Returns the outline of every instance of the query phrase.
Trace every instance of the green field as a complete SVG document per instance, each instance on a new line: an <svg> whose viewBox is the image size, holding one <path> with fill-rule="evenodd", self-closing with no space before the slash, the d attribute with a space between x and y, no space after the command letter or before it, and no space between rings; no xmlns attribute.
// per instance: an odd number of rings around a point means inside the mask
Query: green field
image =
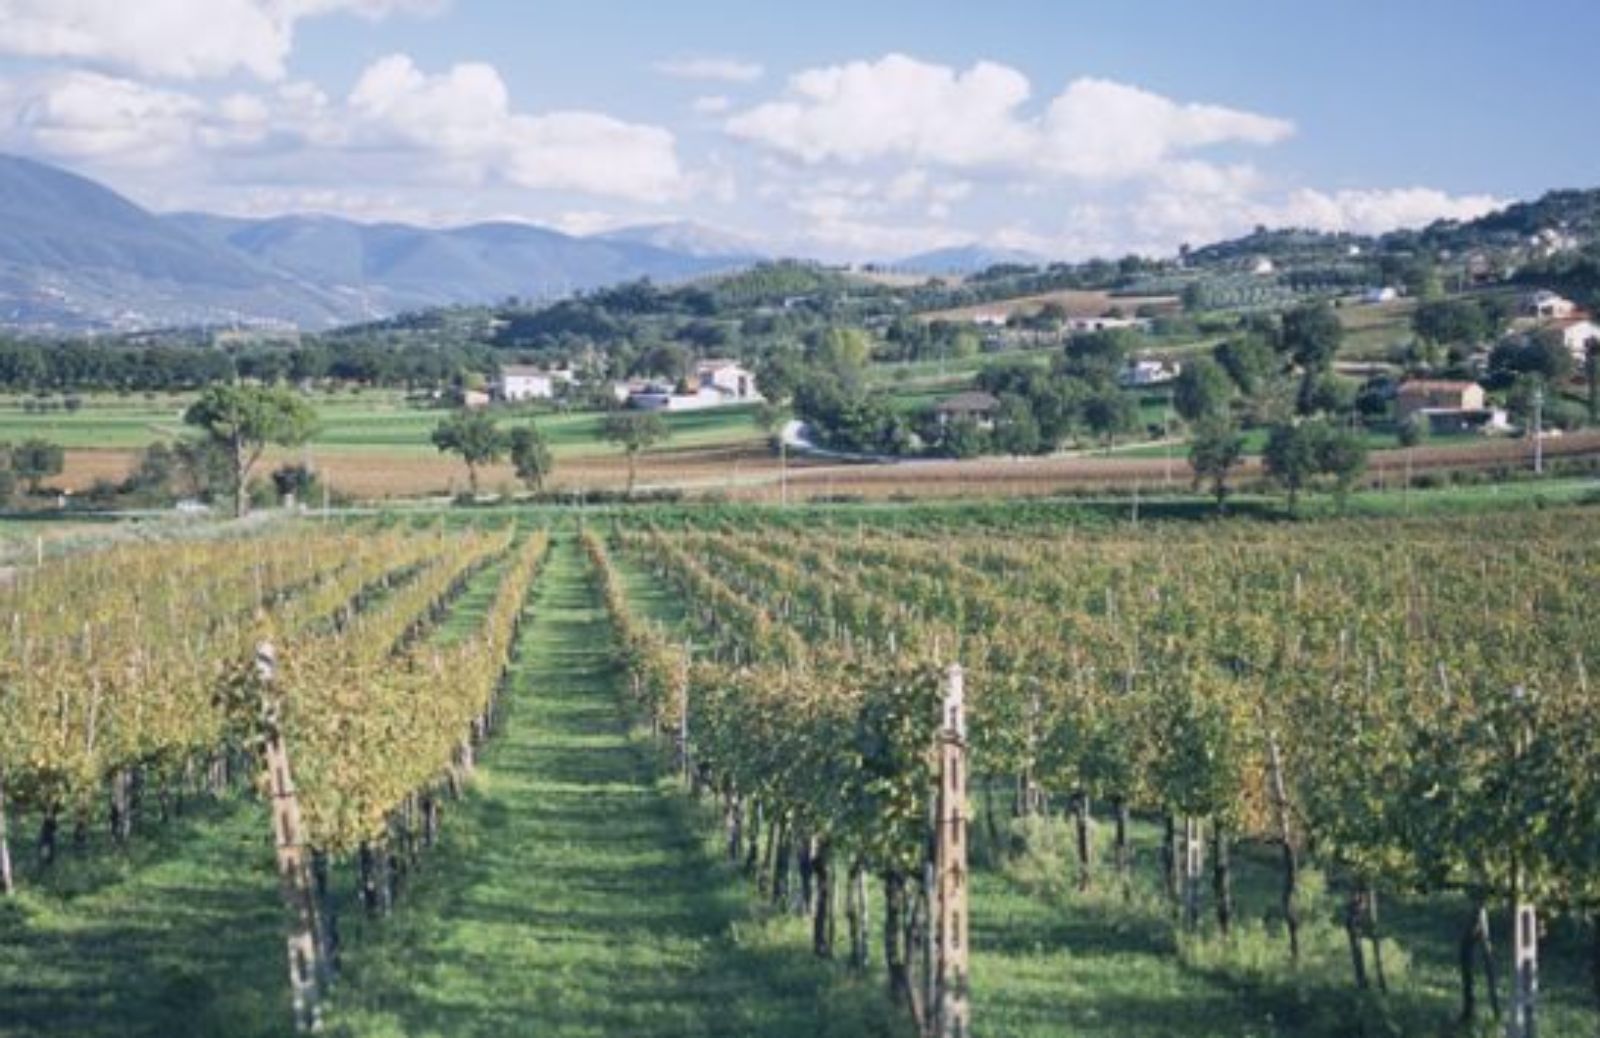
<svg viewBox="0 0 1600 1038"><path fill-rule="evenodd" d="M187 401L180 397L163 397L153 402L141 397L89 396L79 410L29 413L17 399L0 401L0 442L39 437L69 448L138 449L155 442L171 441L187 431L181 418ZM309 447L352 452L421 456L437 454L428 438L446 411L407 404L398 393L374 392L311 397L320 418L320 427ZM700 447L753 442L763 435L753 407L743 406L664 415L674 446ZM614 450L600 439L601 415L595 412L569 413L499 411L502 426L534 420L558 455L608 453Z"/></svg>

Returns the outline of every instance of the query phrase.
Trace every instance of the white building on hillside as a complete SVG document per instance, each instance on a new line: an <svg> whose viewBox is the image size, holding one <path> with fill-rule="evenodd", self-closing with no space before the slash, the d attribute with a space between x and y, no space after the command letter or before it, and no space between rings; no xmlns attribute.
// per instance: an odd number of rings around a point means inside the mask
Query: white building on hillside
<svg viewBox="0 0 1600 1038"><path fill-rule="evenodd" d="M1150 332L1153 322L1144 318L1109 317L1069 317L1065 324L1065 329L1068 334L1084 334L1119 329L1127 329L1142 332Z"/></svg>
<svg viewBox="0 0 1600 1038"><path fill-rule="evenodd" d="M1591 341L1600 341L1600 325L1586 316L1580 315L1567 320L1555 322L1553 326L1560 332L1564 345L1581 367L1586 358L1586 352Z"/></svg>
<svg viewBox="0 0 1600 1038"><path fill-rule="evenodd" d="M1562 320L1572 317L1577 309L1576 304L1554 292L1542 289L1526 295L1523 300L1523 310L1525 314L1542 320Z"/></svg>
<svg viewBox="0 0 1600 1038"><path fill-rule="evenodd" d="M1116 376L1118 384L1126 388L1136 388L1160 385L1169 383L1176 379L1181 371L1181 366L1175 363L1169 365L1161 360L1139 359L1133 360Z"/></svg>
<svg viewBox="0 0 1600 1038"><path fill-rule="evenodd" d="M696 367L696 378L702 388L713 388L729 397L729 402L751 402L763 399L756 386L756 380L753 373L735 361L723 359L710 359L699 362Z"/></svg>
<svg viewBox="0 0 1600 1038"><path fill-rule="evenodd" d="M554 398L558 386L574 384L576 380L576 374L569 369L545 370L539 367L520 365L504 365L501 369L501 378L494 385L495 392L500 399L511 402Z"/></svg>
<svg viewBox="0 0 1600 1038"><path fill-rule="evenodd" d="M661 381L629 385L626 399L628 406L642 410L674 412L700 410L762 401L764 397L758 391L754 374L733 360L707 360L697 363L688 392L679 392L677 387Z"/></svg>

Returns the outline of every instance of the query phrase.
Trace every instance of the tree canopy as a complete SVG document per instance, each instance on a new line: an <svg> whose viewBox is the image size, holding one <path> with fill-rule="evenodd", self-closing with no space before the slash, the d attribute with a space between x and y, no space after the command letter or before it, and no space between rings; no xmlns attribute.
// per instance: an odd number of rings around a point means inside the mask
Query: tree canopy
<svg viewBox="0 0 1600 1038"><path fill-rule="evenodd" d="M222 384L208 387L185 412L184 422L202 430L210 441L228 452L231 460L231 484L235 515L243 515L246 509L248 477L268 445L291 447L304 443L315 433L318 423L316 411L297 393L287 387Z"/></svg>

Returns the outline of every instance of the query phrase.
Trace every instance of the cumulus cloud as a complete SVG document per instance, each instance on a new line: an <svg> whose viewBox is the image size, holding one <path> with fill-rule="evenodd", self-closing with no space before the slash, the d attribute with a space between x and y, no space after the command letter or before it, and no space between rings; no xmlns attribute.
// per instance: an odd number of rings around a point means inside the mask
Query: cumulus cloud
<svg viewBox="0 0 1600 1038"><path fill-rule="evenodd" d="M732 99L724 95L711 95L696 98L692 103L691 108L696 114L705 115L717 115L729 111L733 105Z"/></svg>
<svg viewBox="0 0 1600 1038"><path fill-rule="evenodd" d="M1024 114L1032 87L1023 73L1004 65L982 61L963 71L894 53L882 59L807 70L790 78L787 96L736 114L726 122L727 133L811 164L832 160L855 164L888 158L958 168L993 167L1027 174L1113 180L1148 174L1184 153L1221 144L1267 145L1286 139L1295 127L1286 120L1211 104L1181 103L1139 88L1103 79L1078 79L1050 101L1042 115Z"/></svg>
<svg viewBox="0 0 1600 1038"><path fill-rule="evenodd" d="M262 179L275 183L351 180L380 183L499 185L656 202L686 197L696 184L679 166L675 139L669 131L589 111L517 112L501 75L490 65L466 62L434 75L423 71L406 55L393 55L371 63L342 102L306 81L288 81L261 93L236 92L214 100L92 72L53 73L0 88L0 139L16 150L108 168L151 165L181 160L193 167L220 162L235 180Z"/></svg>
<svg viewBox="0 0 1600 1038"><path fill-rule="evenodd" d="M21 56L93 62L149 76L188 79L218 77L241 71L269 81L282 78L298 20L341 12L377 19L398 12L430 13L443 7L441 0L137 0L0 0L0 52Z"/></svg>
<svg viewBox="0 0 1600 1038"><path fill-rule="evenodd" d="M765 74L765 68L758 63L728 57L702 57L695 58L667 60L656 63L654 67L658 73L673 78L698 81L711 81L733 83L750 83L760 80Z"/></svg>
<svg viewBox="0 0 1600 1038"><path fill-rule="evenodd" d="M729 133L813 164L831 159L854 163L890 156L943 165L968 166L1018 161L1028 152L1034 138L1014 112L1030 96L1027 78L1007 67L984 61L963 72L893 53L875 63L861 62L804 71L790 78L788 99L763 104L732 117L725 126Z"/></svg>
<svg viewBox="0 0 1600 1038"><path fill-rule="evenodd" d="M1509 202L1486 194L1454 195L1432 188L1413 187L1400 189L1319 191L1312 189L1298 189L1276 208L1276 223L1328 231L1347 231L1370 234L1381 233L1404 227L1422 226L1440 219L1471 220L1504 207Z"/></svg>
<svg viewBox="0 0 1600 1038"><path fill-rule="evenodd" d="M392 55L370 65L349 96L349 108L355 119L354 131L365 141L433 154L452 173L477 182L497 175L521 187L572 190L644 201L665 201L685 192L686 180L678 162L674 136L663 128L626 122L601 113L569 110L532 116L513 112L505 84L492 65L462 63L441 74L425 74L405 55Z"/></svg>
<svg viewBox="0 0 1600 1038"><path fill-rule="evenodd" d="M153 166L170 161L190 148L204 105L189 96L91 72L55 73L24 87L10 86L0 98L0 129L9 145L71 160Z"/></svg>

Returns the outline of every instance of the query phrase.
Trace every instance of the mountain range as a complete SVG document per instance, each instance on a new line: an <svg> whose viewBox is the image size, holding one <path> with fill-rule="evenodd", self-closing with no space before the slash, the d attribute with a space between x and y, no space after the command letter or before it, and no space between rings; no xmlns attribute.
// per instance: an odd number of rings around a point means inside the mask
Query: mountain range
<svg viewBox="0 0 1600 1038"><path fill-rule="evenodd" d="M767 258L759 243L690 222L654 223L579 237L525 223L493 222L443 229L310 215L249 218L193 213L155 214L88 178L26 158L0 155L0 327L63 332L139 330L160 327L293 327L314 331L438 306L497 303L511 297L542 301L642 277L665 284L743 269ZM1441 221L1422 229L1396 231L1377 239L1303 231L1265 231L1191 252L1190 263L1249 254L1305 253L1344 256L1355 248L1407 254L1492 248L1520 260L1538 234L1552 234L1568 247L1600 240L1600 190L1555 192L1469 222ZM883 263L885 269L928 275L974 273L998 264L1043 265L1040 256L973 243Z"/></svg>
<svg viewBox="0 0 1600 1038"><path fill-rule="evenodd" d="M323 328L432 306L494 302L513 296L539 300L641 277L667 283L749 265L761 257L749 243L694 224L656 224L582 238L531 225L501 221L439 230L395 223L365 224L335 217L298 215L254 219L194 213L154 214L88 178L28 159L0 155L0 325L41 330L127 330L163 326L286 326Z"/></svg>

